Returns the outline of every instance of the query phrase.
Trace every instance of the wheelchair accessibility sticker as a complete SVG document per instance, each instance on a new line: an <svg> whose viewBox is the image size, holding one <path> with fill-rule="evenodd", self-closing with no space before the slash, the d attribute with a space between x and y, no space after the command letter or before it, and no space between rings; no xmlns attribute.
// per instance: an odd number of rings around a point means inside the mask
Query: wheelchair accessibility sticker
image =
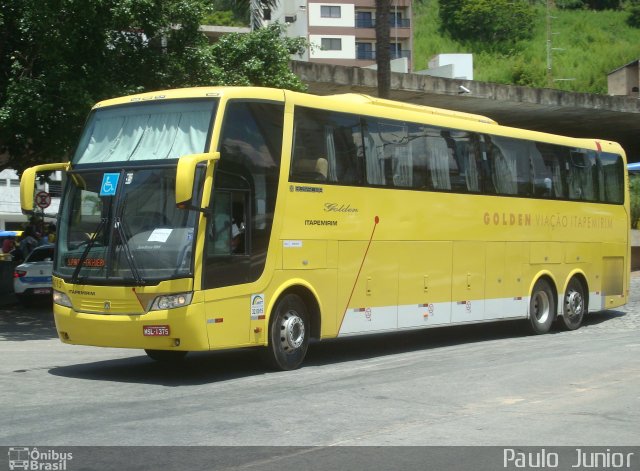
<svg viewBox="0 0 640 471"><path fill-rule="evenodd" d="M115 196L118 182L120 175L119 173L104 173L103 178L100 190L100 196Z"/></svg>

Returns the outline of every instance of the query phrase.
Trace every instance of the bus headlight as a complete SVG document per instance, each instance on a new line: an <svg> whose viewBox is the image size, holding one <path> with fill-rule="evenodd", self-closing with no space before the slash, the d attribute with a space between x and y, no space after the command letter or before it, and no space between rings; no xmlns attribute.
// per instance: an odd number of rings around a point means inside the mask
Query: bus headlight
<svg viewBox="0 0 640 471"><path fill-rule="evenodd" d="M172 295L168 295L158 296L153 302L150 310L164 310L177 308L186 306L190 304L193 296L192 291L187 293L181 293Z"/></svg>
<svg viewBox="0 0 640 471"><path fill-rule="evenodd" d="M55 290L53 292L53 302L56 304L63 306L72 308L73 307L70 299L65 293Z"/></svg>

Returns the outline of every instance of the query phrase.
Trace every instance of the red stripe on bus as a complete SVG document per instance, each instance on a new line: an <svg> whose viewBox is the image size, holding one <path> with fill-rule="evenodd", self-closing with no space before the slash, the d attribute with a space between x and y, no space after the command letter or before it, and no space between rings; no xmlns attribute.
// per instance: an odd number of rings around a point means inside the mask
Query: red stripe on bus
<svg viewBox="0 0 640 471"><path fill-rule="evenodd" d="M347 313L349 304L351 300L363 266L367 256L370 247L375 233L376 228L380 220L378 216L375 216L373 229L366 249L355 280L349 297L347 303L343 312L344 312L338 332L340 332L343 323Z"/></svg>

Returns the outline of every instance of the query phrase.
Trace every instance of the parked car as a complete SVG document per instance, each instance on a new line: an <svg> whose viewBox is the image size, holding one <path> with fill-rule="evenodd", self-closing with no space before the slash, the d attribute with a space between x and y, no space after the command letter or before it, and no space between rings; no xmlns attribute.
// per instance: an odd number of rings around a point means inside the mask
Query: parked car
<svg viewBox="0 0 640 471"><path fill-rule="evenodd" d="M44 299L51 298L52 294L52 271L54 252L54 245L44 245L35 248L28 256L24 262L16 267L14 271L14 291L19 300L24 304L28 304L32 301L39 299Z"/></svg>

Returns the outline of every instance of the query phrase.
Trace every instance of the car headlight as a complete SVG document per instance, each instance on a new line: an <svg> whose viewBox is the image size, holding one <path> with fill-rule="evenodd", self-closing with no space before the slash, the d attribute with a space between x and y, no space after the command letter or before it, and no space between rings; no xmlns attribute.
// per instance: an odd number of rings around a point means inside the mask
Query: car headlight
<svg viewBox="0 0 640 471"><path fill-rule="evenodd" d="M55 290L53 292L53 302L56 304L67 307L73 307L70 299L65 293Z"/></svg>
<svg viewBox="0 0 640 471"><path fill-rule="evenodd" d="M151 306L151 311L156 310L164 310L177 308L186 306L190 304L193 296L192 291L187 293L182 293L170 295L164 295L156 297Z"/></svg>

